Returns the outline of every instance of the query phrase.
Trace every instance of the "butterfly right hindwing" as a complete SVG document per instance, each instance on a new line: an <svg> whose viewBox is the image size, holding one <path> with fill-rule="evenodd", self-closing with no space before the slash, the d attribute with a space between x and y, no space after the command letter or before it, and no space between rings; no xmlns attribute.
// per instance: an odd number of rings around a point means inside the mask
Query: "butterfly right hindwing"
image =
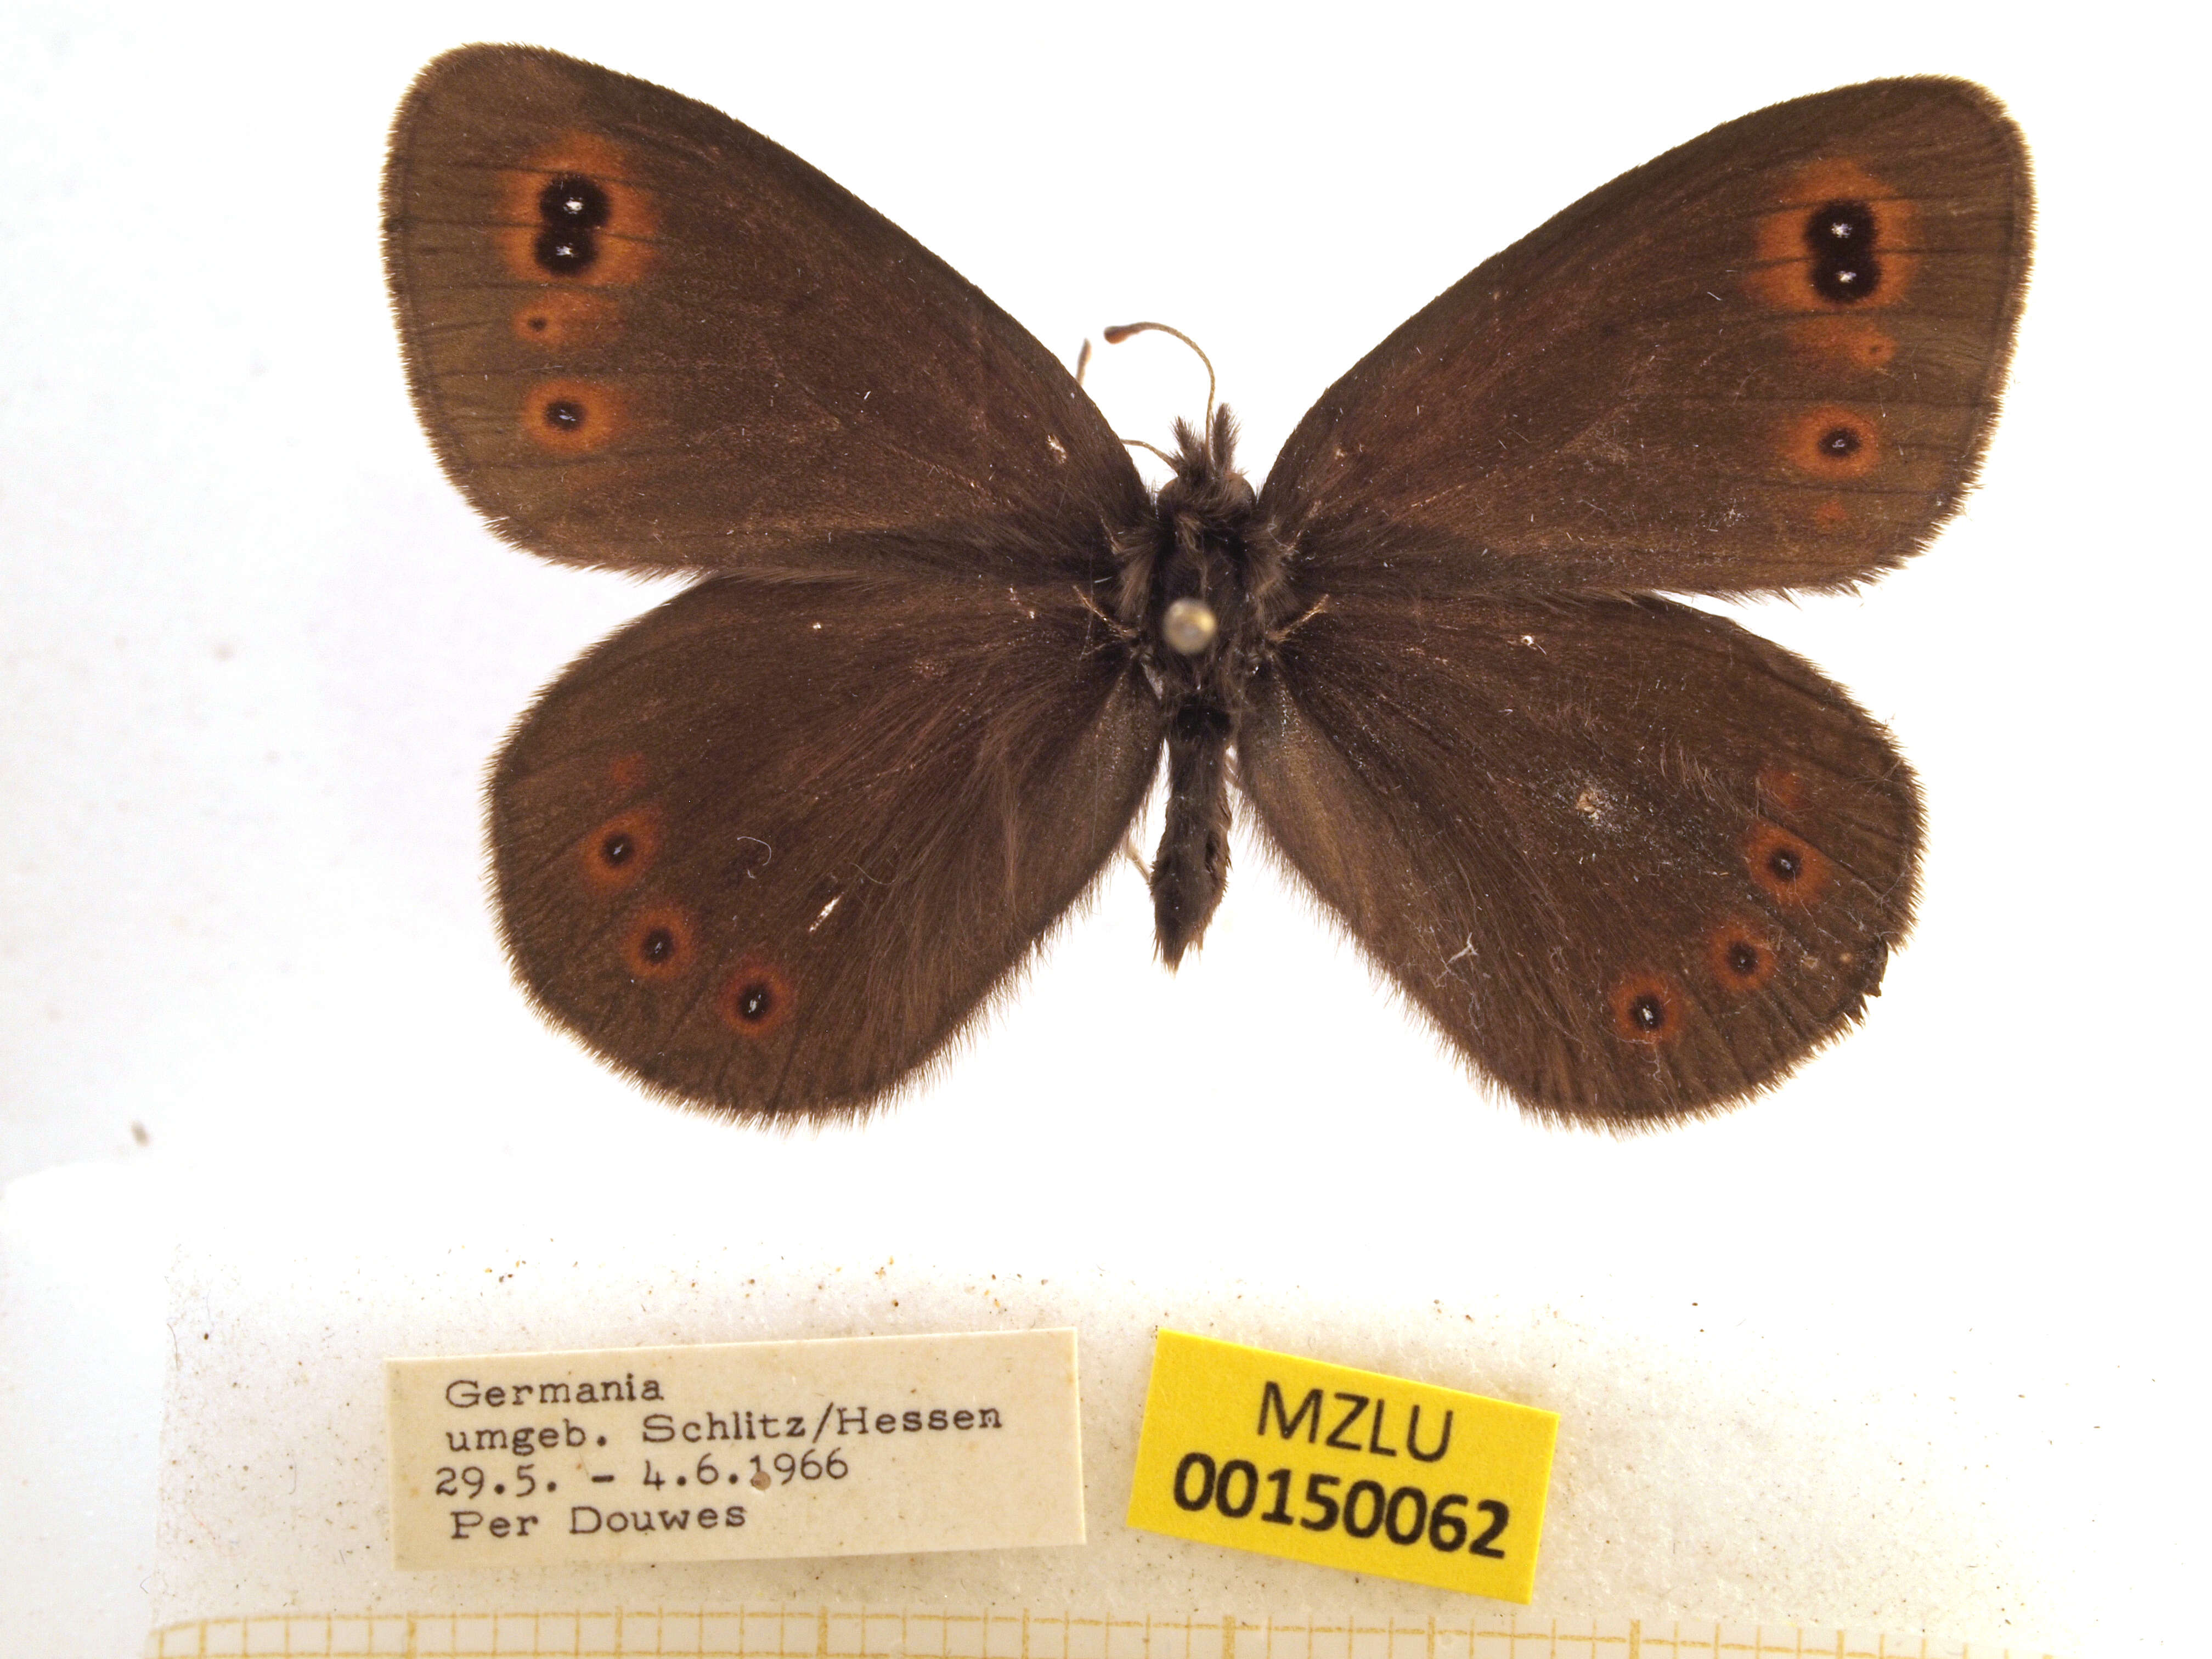
<svg viewBox="0 0 2212 1659"><path fill-rule="evenodd" d="M1803 661L1727 621L1661 600L1464 599L1395 604L1364 598L1336 602L1291 632L1241 732L1240 775L1272 846L1472 1065L1540 1113L1632 1127L1716 1106L1768 1085L1856 1018L1911 920L1920 812L1912 776L1882 730Z"/></svg>

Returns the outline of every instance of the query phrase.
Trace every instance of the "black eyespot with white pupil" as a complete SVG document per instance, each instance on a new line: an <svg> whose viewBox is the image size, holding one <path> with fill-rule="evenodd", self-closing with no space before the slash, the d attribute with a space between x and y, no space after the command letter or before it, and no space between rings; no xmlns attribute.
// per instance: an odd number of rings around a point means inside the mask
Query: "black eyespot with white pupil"
<svg viewBox="0 0 2212 1659"><path fill-rule="evenodd" d="M534 246L534 256L540 267L555 276L577 276L590 267L599 256L596 240L588 232L550 229L541 232Z"/></svg>
<svg viewBox="0 0 2212 1659"><path fill-rule="evenodd" d="M600 854L604 862L611 867L618 867L627 863L635 854L635 843L629 833L617 830L607 835L600 844Z"/></svg>
<svg viewBox="0 0 2212 1659"><path fill-rule="evenodd" d="M574 174L559 176L548 183L538 198L538 210L542 222L550 226L594 229L605 225L611 216L611 201L604 189L588 178Z"/></svg>
<svg viewBox="0 0 2212 1659"><path fill-rule="evenodd" d="M739 987L734 1000L735 1012L740 1019L748 1023L757 1024L767 1019L775 1010L775 998L773 988L764 981L754 981Z"/></svg>
<svg viewBox="0 0 2212 1659"><path fill-rule="evenodd" d="M676 940L672 930L664 927L656 927L647 931L639 945L639 952L643 960L649 964L659 965L666 963L675 952Z"/></svg>
<svg viewBox="0 0 2212 1659"><path fill-rule="evenodd" d="M1860 433L1849 426L1839 425L1826 432L1819 441L1818 446L1823 455L1838 459L1846 459L1858 453L1863 447L1863 440Z"/></svg>
<svg viewBox="0 0 2212 1659"><path fill-rule="evenodd" d="M546 404L544 410L544 418L548 425L562 432L574 432L583 426L586 414L582 404L571 399L556 399Z"/></svg>
<svg viewBox="0 0 2212 1659"><path fill-rule="evenodd" d="M1728 946L1727 959L1729 968L1739 976L1748 979L1757 975L1760 964L1759 954L1756 945L1739 940Z"/></svg>
<svg viewBox="0 0 2212 1659"><path fill-rule="evenodd" d="M581 274L595 263L599 252L594 232L608 222L612 207L606 191L592 180L579 175L564 175L550 180L538 196L538 209L544 228L534 243L534 256L539 266L551 275L573 276Z"/></svg>
<svg viewBox="0 0 2212 1659"><path fill-rule="evenodd" d="M1775 850L1767 860L1767 867L1778 880L1786 883L1796 881L1802 871L1802 860L1794 850L1784 848Z"/></svg>
<svg viewBox="0 0 2212 1659"><path fill-rule="evenodd" d="M1658 997L1647 993L1636 997L1630 1004L1627 1011L1629 1020L1638 1030L1648 1033L1660 1031L1666 1023L1666 1007Z"/></svg>
<svg viewBox="0 0 2212 1659"><path fill-rule="evenodd" d="M1804 224L1804 240L1813 259L1811 282L1817 293L1832 301L1845 303L1865 301L1878 290L1882 275L1881 263L1874 255L1877 223L1873 208L1864 201L1835 200L1823 204L1810 213Z"/></svg>

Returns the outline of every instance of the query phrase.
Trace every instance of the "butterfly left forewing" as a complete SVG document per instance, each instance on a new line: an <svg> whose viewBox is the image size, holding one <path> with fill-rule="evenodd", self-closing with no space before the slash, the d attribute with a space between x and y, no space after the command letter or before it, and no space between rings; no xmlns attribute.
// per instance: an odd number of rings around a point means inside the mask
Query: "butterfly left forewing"
<svg viewBox="0 0 2212 1659"><path fill-rule="evenodd" d="M1775 1080L1859 1016L1911 919L1920 815L1913 778L1884 731L1804 662L1726 621L1662 600L1462 599L1425 602L1341 596L1291 630L1239 734L1240 777L1270 843L1468 1062L1543 1115L1626 1128L1722 1107Z"/></svg>
<svg viewBox="0 0 2212 1659"><path fill-rule="evenodd" d="M1963 82L1925 78L1870 82L1792 101L1733 121L1613 181L1485 264L1408 321L1324 395L1284 447L1262 498L1321 591L1479 591L1501 570L1547 586L1720 593L1848 585L1898 565L1954 512L1986 445L2025 286L2032 211L2027 156L2017 131L1990 94Z"/></svg>
<svg viewBox="0 0 2212 1659"><path fill-rule="evenodd" d="M449 475L504 537L555 559L619 568L745 570L891 568L927 556L968 573L988 557L1009 574L1086 577L1107 562L1108 530L1143 510L1142 488L1123 448L1066 369L990 300L902 231L788 152L710 107L641 81L538 48L477 46L451 52L423 70L396 118L385 185L389 282L418 410Z"/></svg>
<svg viewBox="0 0 2212 1659"><path fill-rule="evenodd" d="M672 1097L744 1117L820 1116L870 1107L943 1049L1030 952L1117 848L1152 778L1159 732L1158 706L1069 587L836 580L769 584L723 577L700 584L634 623L570 665L522 720L497 761L489 787L493 872L511 959L541 1009L621 1069Z"/></svg>

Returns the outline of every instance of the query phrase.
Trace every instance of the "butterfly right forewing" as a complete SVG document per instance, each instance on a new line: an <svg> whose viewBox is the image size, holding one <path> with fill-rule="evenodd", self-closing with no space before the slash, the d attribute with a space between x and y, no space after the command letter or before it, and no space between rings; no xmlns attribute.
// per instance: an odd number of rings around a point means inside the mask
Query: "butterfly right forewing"
<svg viewBox="0 0 2212 1659"><path fill-rule="evenodd" d="M2032 208L2027 156L2018 131L1990 94L1963 82L1927 78L1871 82L1787 102L1729 123L1613 180L1480 266L1402 325L1322 397L1285 445L1262 497L1320 592L1480 591L1500 571L1551 587L1720 593L1844 586L1899 565L1958 507L1993 422L2027 269Z"/></svg>

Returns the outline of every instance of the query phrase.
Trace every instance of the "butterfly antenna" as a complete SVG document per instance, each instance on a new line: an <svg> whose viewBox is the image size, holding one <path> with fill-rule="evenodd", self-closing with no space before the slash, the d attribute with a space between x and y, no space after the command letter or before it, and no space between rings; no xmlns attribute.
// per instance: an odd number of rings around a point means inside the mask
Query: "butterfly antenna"
<svg viewBox="0 0 2212 1659"><path fill-rule="evenodd" d="M1172 469L1176 465L1176 459L1158 447L1146 441L1124 437L1121 441L1127 447L1144 448Z"/></svg>
<svg viewBox="0 0 2212 1659"><path fill-rule="evenodd" d="M1088 365L1092 356L1091 341L1086 337L1082 343L1075 365L1074 378L1079 387L1083 386Z"/></svg>
<svg viewBox="0 0 2212 1659"><path fill-rule="evenodd" d="M1103 331L1103 337L1109 344L1117 344L1140 332L1158 331L1173 337L1192 349L1205 366L1208 375L1208 391L1205 430L1211 433L1216 397L1217 381L1214 368L1208 356L1192 337L1170 325L1155 322L1140 322L1135 324L1109 326Z"/></svg>

